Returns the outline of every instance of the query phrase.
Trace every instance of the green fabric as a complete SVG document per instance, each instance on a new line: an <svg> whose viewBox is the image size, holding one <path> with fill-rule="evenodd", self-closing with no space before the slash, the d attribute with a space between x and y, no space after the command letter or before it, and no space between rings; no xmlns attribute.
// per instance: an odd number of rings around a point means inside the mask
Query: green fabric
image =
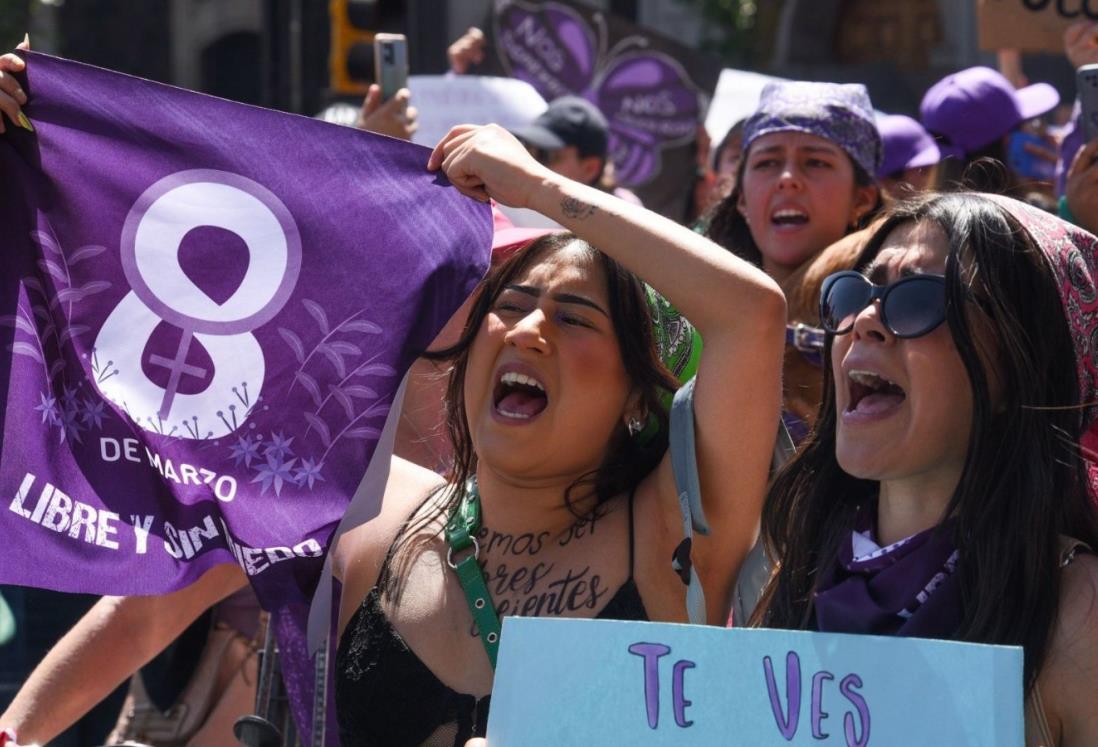
<svg viewBox="0 0 1098 747"><path fill-rule="evenodd" d="M466 485L466 489L461 501L448 521L446 529L446 538L450 548L447 560L456 573L465 595L468 607L476 625L491 666L495 669L498 651L501 624L477 559L479 548L475 538L481 526L480 500L475 478L471 478ZM455 553L463 552L471 547L474 551L455 563L451 560Z"/></svg>
<svg viewBox="0 0 1098 747"><path fill-rule="evenodd" d="M6 643L14 637L16 629L14 616L4 599L0 595L0 646Z"/></svg>
<svg viewBox="0 0 1098 747"><path fill-rule="evenodd" d="M447 522L446 531L447 542L455 553L463 551L474 545L474 538L481 525L479 495L474 478L470 478L466 485L465 492L461 501Z"/></svg>
<svg viewBox="0 0 1098 747"><path fill-rule="evenodd" d="M695 328L684 316L661 295L649 286L645 286L653 325L653 330L659 356L662 361L680 383L684 383L696 374L702 346L702 341Z"/></svg>
<svg viewBox="0 0 1098 747"><path fill-rule="evenodd" d="M454 567L465 594L468 606L478 630L493 670L496 666L501 625L489 592L485 584L482 572L475 555L469 554Z"/></svg>
<svg viewBox="0 0 1098 747"><path fill-rule="evenodd" d="M696 329L669 301L651 287L646 285L646 292L658 355L665 366L682 385L694 377L697 371L702 350L702 340ZM658 421L651 415L638 437L642 443L649 441L657 434ZM661 398L666 409L670 411L674 392L664 392Z"/></svg>
<svg viewBox="0 0 1098 747"><path fill-rule="evenodd" d="M1058 204L1058 213L1059 217L1069 222L1077 225L1077 222L1069 207L1066 195L1062 195L1059 199Z"/></svg>

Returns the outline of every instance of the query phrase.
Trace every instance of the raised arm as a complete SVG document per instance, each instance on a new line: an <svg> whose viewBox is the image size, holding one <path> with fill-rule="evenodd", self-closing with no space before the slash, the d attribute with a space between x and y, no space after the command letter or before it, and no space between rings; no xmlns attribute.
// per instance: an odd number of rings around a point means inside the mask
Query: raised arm
<svg viewBox="0 0 1098 747"><path fill-rule="evenodd" d="M722 601L755 537L780 410L781 363L784 345L785 301L777 284L759 269L743 261L702 236L655 213L557 175L536 162L516 140L500 127L455 127L433 151L428 168L442 168L457 188L477 199L493 198L507 205L532 208L563 225L621 263L659 291L696 326L704 341L695 394L696 436L703 505L713 531L710 539L698 539L693 557L710 596L711 622L721 621L728 608ZM678 504L668 457L664 457L656 476L667 532L678 531Z"/></svg>
<svg viewBox="0 0 1098 747"><path fill-rule="evenodd" d="M206 609L243 586L247 579L236 565L221 565L210 570L192 585L170 594L157 596L103 597L50 651L19 690L10 706L0 717L0 728L14 728L21 743L46 743L70 726L176 638Z"/></svg>

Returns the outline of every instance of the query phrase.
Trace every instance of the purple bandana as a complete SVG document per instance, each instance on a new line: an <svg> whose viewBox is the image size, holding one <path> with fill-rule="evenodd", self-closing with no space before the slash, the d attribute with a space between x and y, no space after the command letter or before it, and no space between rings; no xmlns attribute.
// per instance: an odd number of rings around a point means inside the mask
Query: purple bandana
<svg viewBox="0 0 1098 747"><path fill-rule="evenodd" d="M758 110L748 118L744 128L743 149L746 153L756 138L770 133L794 131L807 133L830 140L841 147L872 177L877 174L882 155L881 141L867 89L862 84L839 84L796 81L788 82L769 82L761 92Z"/></svg>
<svg viewBox="0 0 1098 747"><path fill-rule="evenodd" d="M954 575L958 555L944 527L934 527L883 548L878 546L872 535L876 512L862 508L850 541L843 544L834 563L822 571L814 604L818 631L909 636L932 638L951 638L960 622L960 599Z"/></svg>
<svg viewBox="0 0 1098 747"><path fill-rule="evenodd" d="M229 102L29 52L24 87L36 135L11 126L0 140L0 431L0 549L0 582L106 595L159 594L186 586L215 564L238 563L284 631L303 618L328 542L368 464L403 373L475 286L489 263L490 209L458 194L443 176L426 172L427 148L342 127Z"/></svg>

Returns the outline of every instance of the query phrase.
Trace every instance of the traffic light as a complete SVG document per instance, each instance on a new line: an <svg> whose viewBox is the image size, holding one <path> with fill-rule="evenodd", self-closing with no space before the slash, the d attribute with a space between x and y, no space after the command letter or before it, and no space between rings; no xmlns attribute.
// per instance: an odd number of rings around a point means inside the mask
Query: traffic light
<svg viewBox="0 0 1098 747"><path fill-rule="evenodd" d="M329 65L329 85L332 92L343 95L364 95L374 78L373 41L375 33L383 20L379 0L330 0L329 8L331 31L331 47Z"/></svg>

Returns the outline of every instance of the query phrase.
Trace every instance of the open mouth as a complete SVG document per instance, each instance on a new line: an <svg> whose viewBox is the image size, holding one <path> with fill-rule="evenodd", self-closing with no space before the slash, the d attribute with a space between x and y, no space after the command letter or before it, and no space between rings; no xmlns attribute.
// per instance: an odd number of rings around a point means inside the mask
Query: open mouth
<svg viewBox="0 0 1098 747"><path fill-rule="evenodd" d="M773 212L771 216L772 223L776 226L799 226L807 224L809 217L807 213L801 210L793 208L783 208Z"/></svg>
<svg viewBox="0 0 1098 747"><path fill-rule="evenodd" d="M849 372L848 376L850 397L847 412L857 413L863 415L876 415L887 411L900 405L907 397L903 389L893 382L877 374L867 371L855 370Z"/></svg>
<svg viewBox="0 0 1098 747"><path fill-rule="evenodd" d="M503 417L515 420L528 420L538 415L546 408L548 401L544 386L541 382L531 376L511 371L501 374L493 392L493 399L496 412Z"/></svg>

